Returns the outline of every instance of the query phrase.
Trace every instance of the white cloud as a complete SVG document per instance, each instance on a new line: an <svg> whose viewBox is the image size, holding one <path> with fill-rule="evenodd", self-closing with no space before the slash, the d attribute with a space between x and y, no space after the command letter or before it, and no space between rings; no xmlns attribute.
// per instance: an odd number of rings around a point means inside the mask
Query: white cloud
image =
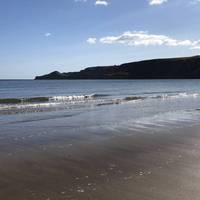
<svg viewBox="0 0 200 200"><path fill-rule="evenodd" d="M195 5L199 3L200 3L200 0L191 0L190 3L191 4Z"/></svg>
<svg viewBox="0 0 200 200"><path fill-rule="evenodd" d="M193 49L199 49L200 51L200 40L196 40L198 41L194 41L194 45L190 48Z"/></svg>
<svg viewBox="0 0 200 200"><path fill-rule="evenodd" d="M168 0L149 0L149 4L152 5L160 5L164 3L168 2Z"/></svg>
<svg viewBox="0 0 200 200"><path fill-rule="evenodd" d="M200 40L193 41L191 40L185 39L187 40L181 40L175 39L165 35L163 35L149 34L148 32L144 32L140 31L132 32L128 31L130 32L125 32L118 36L109 36L103 37L99 39L99 42L103 44L121 44L131 46L162 46L179 47L177 46L187 47L191 49L200 49ZM97 41L97 40L95 37L95 42L93 42L94 45ZM91 39L90 37L88 40Z"/></svg>
<svg viewBox="0 0 200 200"><path fill-rule="evenodd" d="M48 32L49 33L45 33L44 36L46 37L50 37L52 34Z"/></svg>
<svg viewBox="0 0 200 200"><path fill-rule="evenodd" d="M97 6L108 6L108 1L106 0L94 0L94 5ZM89 1L85 0L73 0L76 2L84 2L84 3Z"/></svg>
<svg viewBox="0 0 200 200"><path fill-rule="evenodd" d="M88 38L87 42L90 44L96 44L97 40L96 38L92 37L90 38Z"/></svg>
<svg viewBox="0 0 200 200"><path fill-rule="evenodd" d="M96 6L100 5L104 6L108 6L108 2L104 0L96 0L95 5L98 5Z"/></svg>
<svg viewBox="0 0 200 200"><path fill-rule="evenodd" d="M87 2L87 0L73 0L76 2Z"/></svg>

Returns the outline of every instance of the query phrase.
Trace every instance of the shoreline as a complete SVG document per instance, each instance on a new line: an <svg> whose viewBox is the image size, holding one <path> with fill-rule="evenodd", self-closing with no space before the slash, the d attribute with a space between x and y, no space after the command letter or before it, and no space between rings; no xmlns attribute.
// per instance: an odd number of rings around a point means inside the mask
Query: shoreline
<svg viewBox="0 0 200 200"><path fill-rule="evenodd" d="M113 199L120 200L124 199L129 200L135 199L140 200L166 200L170 199L183 200L189 199L198 200L200 193L199 189L200 183L199 178L200 138L200 125L195 125L190 127L175 128L168 130L153 132L145 130L146 133L118 134L112 136L101 140L87 140L87 134L82 138L78 135L73 137L68 135L64 140L60 138L56 141L48 135L45 139L50 141L43 146L43 142L33 145L21 145L24 141L20 141L15 147L12 152L8 149L1 150L0 165L0 185L2 186L0 194L0 199L9 200L43 200L82 199L80 200L91 199L105 200Z"/></svg>

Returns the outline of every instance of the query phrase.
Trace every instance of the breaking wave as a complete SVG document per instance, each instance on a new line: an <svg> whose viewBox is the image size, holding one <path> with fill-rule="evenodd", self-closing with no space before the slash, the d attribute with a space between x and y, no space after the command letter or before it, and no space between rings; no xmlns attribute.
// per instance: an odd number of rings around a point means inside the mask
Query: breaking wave
<svg viewBox="0 0 200 200"><path fill-rule="evenodd" d="M161 99L165 100L163 99L170 99L185 98L195 98L200 97L200 94L198 93L192 93L182 92L180 93L176 93L172 94L174 93L167 94L163 94L155 96L150 97L152 98Z"/></svg>
<svg viewBox="0 0 200 200"><path fill-rule="evenodd" d="M76 101L91 100L97 98L108 96L109 95L101 94L93 94L89 95L78 95L66 96L62 96L44 97L38 97L20 98L6 98L0 99L0 105L3 104L20 104L37 103L43 103L47 102L51 103L56 102L69 102Z"/></svg>
<svg viewBox="0 0 200 200"><path fill-rule="evenodd" d="M8 98L0 99L0 114L12 114L28 112L40 112L67 109L78 108L88 106L103 106L116 105L126 103L135 103L143 101L147 99L151 100L155 99L159 100L166 100L170 99L171 100L181 98L195 98L200 97L200 93L194 93L181 92L177 93L163 93L152 95L153 94L148 95L144 95L139 96L133 95L134 96L121 97L117 98L111 95L105 94L98 94L80 95L62 96L40 97L15 98Z"/></svg>
<svg viewBox="0 0 200 200"><path fill-rule="evenodd" d="M66 108L69 108L70 104L72 106L77 106L82 104L82 105L87 103L91 104L103 98L108 95L102 94L91 94L89 95L81 95L61 96L42 97L38 97L18 98L8 98L0 99L0 114L12 114L28 112L39 112L55 110Z"/></svg>

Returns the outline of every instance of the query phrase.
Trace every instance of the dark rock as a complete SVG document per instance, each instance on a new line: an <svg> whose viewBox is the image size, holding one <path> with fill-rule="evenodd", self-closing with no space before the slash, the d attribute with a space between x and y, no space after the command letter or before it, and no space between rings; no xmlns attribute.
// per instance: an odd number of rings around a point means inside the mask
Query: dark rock
<svg viewBox="0 0 200 200"><path fill-rule="evenodd" d="M161 59L147 60L145 61L133 62L120 65L108 66L103 66L93 67L87 68L78 72L61 73L56 71L46 75L42 76L38 76L34 79L93 79L191 79L200 78L200 56L196 56L192 57L175 58Z"/></svg>

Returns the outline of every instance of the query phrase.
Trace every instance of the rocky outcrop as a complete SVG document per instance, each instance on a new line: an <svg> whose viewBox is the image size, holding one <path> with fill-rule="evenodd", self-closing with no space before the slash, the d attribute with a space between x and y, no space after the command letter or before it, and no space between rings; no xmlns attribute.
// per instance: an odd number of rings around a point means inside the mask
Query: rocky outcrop
<svg viewBox="0 0 200 200"><path fill-rule="evenodd" d="M200 56L195 56L193 57L174 58L162 59L147 60L145 61L133 62L120 65L108 66L103 66L93 67L87 68L78 72L61 73L56 71L46 75L42 76L38 76L35 78L36 80L61 79L191 79L200 78Z"/></svg>

